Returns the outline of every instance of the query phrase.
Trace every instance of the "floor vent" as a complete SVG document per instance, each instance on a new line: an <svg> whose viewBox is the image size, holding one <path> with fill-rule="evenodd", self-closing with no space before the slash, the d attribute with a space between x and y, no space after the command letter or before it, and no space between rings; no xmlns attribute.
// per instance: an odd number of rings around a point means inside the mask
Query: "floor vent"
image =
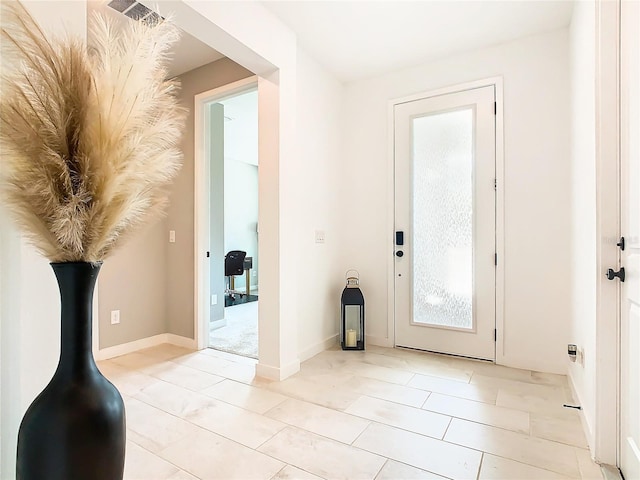
<svg viewBox="0 0 640 480"><path fill-rule="evenodd" d="M111 8L136 21L145 21L143 22L153 25L165 19L162 17L141 3L135 0L113 0L107 5Z"/></svg>

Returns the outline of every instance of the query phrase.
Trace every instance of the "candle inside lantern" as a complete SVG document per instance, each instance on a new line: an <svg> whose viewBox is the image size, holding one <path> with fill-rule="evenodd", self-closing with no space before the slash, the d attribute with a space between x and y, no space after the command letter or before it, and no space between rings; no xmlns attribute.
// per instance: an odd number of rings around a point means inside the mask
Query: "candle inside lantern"
<svg viewBox="0 0 640 480"><path fill-rule="evenodd" d="M356 330L350 329L346 331L346 341L345 343L346 347L356 347L357 343L356 336Z"/></svg>

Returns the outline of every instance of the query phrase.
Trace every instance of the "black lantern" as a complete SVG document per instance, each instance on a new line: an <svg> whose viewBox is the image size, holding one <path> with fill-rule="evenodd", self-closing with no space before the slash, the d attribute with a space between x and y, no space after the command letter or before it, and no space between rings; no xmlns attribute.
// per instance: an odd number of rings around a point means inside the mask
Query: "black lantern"
<svg viewBox="0 0 640 480"><path fill-rule="evenodd" d="M354 270L349 270L346 274L347 279L346 286L342 292L341 303L341 345L343 350L364 350L365 345L364 336L364 298L359 286L359 273ZM357 276L349 275L353 271Z"/></svg>

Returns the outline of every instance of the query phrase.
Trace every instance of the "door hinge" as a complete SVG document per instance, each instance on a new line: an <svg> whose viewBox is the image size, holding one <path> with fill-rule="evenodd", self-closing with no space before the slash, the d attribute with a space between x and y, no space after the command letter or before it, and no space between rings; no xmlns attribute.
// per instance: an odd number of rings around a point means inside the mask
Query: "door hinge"
<svg viewBox="0 0 640 480"><path fill-rule="evenodd" d="M494 255L494 265L496 265L497 267L498 261L498 257L496 252Z"/></svg>
<svg viewBox="0 0 640 480"><path fill-rule="evenodd" d="M494 329L494 341L497 341L497 329Z"/></svg>
<svg viewBox="0 0 640 480"><path fill-rule="evenodd" d="M497 179L494 179L494 190L498 191L497 190Z"/></svg>
<svg viewBox="0 0 640 480"><path fill-rule="evenodd" d="M494 102L494 115L497 115L497 102Z"/></svg>

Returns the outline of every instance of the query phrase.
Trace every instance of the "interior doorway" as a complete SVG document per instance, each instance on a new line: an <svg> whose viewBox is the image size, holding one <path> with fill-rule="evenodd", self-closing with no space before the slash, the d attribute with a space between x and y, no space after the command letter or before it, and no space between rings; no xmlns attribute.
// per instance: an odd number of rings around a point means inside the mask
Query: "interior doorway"
<svg viewBox="0 0 640 480"><path fill-rule="evenodd" d="M211 100L205 107L210 122L205 122L205 131L209 138L206 142L210 168L209 197L211 270L210 291L209 346L217 350L258 359L258 276L259 266L258 243L258 99L257 84L253 83L240 91L224 97Z"/></svg>
<svg viewBox="0 0 640 480"><path fill-rule="evenodd" d="M198 327L198 348L215 347L233 354L258 358L258 301L247 302L246 287L249 283L249 294L257 296L258 280L258 222L255 217L258 207L257 162L257 101L258 97L257 78L252 76L199 94L195 96L196 195L196 211L195 236L198 250L202 249L203 255L196 257L197 282L195 291ZM234 329L228 317L237 312L226 309L247 304L254 311L250 321L256 328ZM240 271L235 275L225 275L225 259L231 251L244 253ZM242 336L249 336L251 348L233 349L220 340L225 332L242 344ZM232 214L242 219L227 221ZM249 196L246 183L253 189ZM237 161L238 155L246 159L242 162ZM244 132L250 129L254 131L250 136ZM234 161L247 165L233 165ZM244 108L237 107L242 103L246 104ZM237 117L239 122L231 126ZM238 195L244 195L240 201Z"/></svg>

